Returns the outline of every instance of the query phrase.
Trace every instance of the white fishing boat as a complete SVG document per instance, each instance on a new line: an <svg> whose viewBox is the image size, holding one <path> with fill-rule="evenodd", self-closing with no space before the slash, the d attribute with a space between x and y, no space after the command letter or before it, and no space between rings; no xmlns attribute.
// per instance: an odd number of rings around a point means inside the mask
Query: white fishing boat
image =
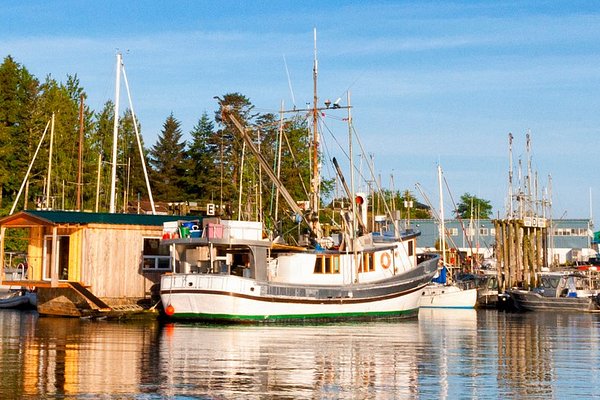
<svg viewBox="0 0 600 400"><path fill-rule="evenodd" d="M334 163L348 199L357 199L340 212L342 221L338 241L323 235L319 220L320 187L317 120L323 109L317 107L317 87L316 35L315 31L314 100L312 112L314 133L311 187L307 208L300 208L266 160L232 110L222 105L222 120L234 125L245 144L254 155L304 229L310 232L299 236L294 246L281 243L278 237L272 239L263 234L262 222L206 219L199 223L200 237L171 238L168 232L161 244L170 246L173 273L161 276L160 294L166 317L174 319L193 319L230 322L260 322L354 320L413 317L418 314L421 291L435 274L439 257L432 254L416 255L416 239L419 233L414 231L400 231L390 212L387 217L394 229L374 233L367 230L367 198L354 193L353 170L351 166L351 189L347 185L334 158ZM348 106L340 107L337 99L332 108L348 109L348 124L351 124L349 93ZM349 161L353 159L350 140ZM325 101L327 110L332 103Z"/></svg>
<svg viewBox="0 0 600 400"><path fill-rule="evenodd" d="M369 234L358 238L350 244L328 249L280 245L262 237L262 224L255 222L221 220L216 223L206 223L201 238L168 239L162 241L170 245L175 264L174 273L165 275L161 278L161 298L166 315L170 318L233 322L263 322L346 319L357 320L380 318L403 318L417 315L421 293L435 272L438 260L438 256L411 254L418 233L412 232L390 241Z"/></svg>

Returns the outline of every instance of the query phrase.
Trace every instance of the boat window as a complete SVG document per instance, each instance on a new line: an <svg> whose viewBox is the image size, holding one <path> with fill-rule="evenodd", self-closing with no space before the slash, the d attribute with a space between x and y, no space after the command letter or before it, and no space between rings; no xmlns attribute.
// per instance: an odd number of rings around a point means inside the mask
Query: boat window
<svg viewBox="0 0 600 400"><path fill-rule="evenodd" d="M337 256L332 256L333 266L333 273L337 273L336 274L340 272L339 257Z"/></svg>
<svg viewBox="0 0 600 400"><path fill-rule="evenodd" d="M323 258L319 256L317 256L315 260L314 274L315 273L323 273Z"/></svg>
<svg viewBox="0 0 600 400"><path fill-rule="evenodd" d="M410 240L408 243L408 256L413 256L414 254L414 247L415 243L414 240Z"/></svg>
<svg viewBox="0 0 600 400"><path fill-rule="evenodd" d="M171 270L171 259L168 246L160 246L160 238L144 238L143 249L143 270Z"/></svg>
<svg viewBox="0 0 600 400"><path fill-rule="evenodd" d="M325 273L331 273L332 271L332 261L330 257L323 257L325 266Z"/></svg>
<svg viewBox="0 0 600 400"><path fill-rule="evenodd" d="M546 288L550 288L551 287L549 282L546 278L542 278L541 281L541 283L542 287Z"/></svg>
<svg viewBox="0 0 600 400"><path fill-rule="evenodd" d="M340 271L339 260L339 256L335 255L320 255L316 257L314 271L315 274L319 274L323 273L330 274L338 274Z"/></svg>

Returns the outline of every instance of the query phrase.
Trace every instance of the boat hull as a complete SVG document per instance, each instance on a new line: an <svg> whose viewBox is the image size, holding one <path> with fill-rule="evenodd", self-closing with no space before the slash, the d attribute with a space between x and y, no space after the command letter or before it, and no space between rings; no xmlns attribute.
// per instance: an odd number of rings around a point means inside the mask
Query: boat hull
<svg viewBox="0 0 600 400"><path fill-rule="evenodd" d="M0 299L0 309L35 309L37 304L37 298L35 293L29 292L23 292L19 291L17 292L13 292L6 295Z"/></svg>
<svg viewBox="0 0 600 400"><path fill-rule="evenodd" d="M200 320L217 322L240 323L287 322L315 322L348 320L399 319L417 316L419 307L420 291L427 284L435 272L435 260L427 261L409 273L380 282L342 286L314 286L277 284L229 275L177 274L163 276L161 283L161 298L166 315L171 319L186 320Z"/></svg>
<svg viewBox="0 0 600 400"><path fill-rule="evenodd" d="M598 310L599 306L597 298L593 296L581 297L547 297L543 296L538 293L530 291L517 289L507 291L517 310L528 311L555 311L578 312L584 312Z"/></svg>
<svg viewBox="0 0 600 400"><path fill-rule="evenodd" d="M420 308L441 308L464 309L474 309L477 302L477 288L463 289L453 285L430 284L421 291L420 302Z"/></svg>

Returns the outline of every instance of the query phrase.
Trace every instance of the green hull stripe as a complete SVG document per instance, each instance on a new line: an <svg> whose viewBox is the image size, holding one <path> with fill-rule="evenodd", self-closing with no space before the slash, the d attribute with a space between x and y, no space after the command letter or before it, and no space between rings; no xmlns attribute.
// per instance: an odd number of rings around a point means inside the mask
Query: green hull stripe
<svg viewBox="0 0 600 400"><path fill-rule="evenodd" d="M169 317L170 319L189 320L221 321L240 322L272 322L288 320L341 320L391 318L407 317L417 313L419 308L399 311L363 312L343 313L303 314L263 315L242 315L220 314L190 313L176 313Z"/></svg>

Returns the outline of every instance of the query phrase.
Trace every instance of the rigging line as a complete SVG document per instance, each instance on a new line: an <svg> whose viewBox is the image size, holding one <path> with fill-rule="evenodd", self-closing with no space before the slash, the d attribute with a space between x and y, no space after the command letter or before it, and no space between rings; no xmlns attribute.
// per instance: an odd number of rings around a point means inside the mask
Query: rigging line
<svg viewBox="0 0 600 400"><path fill-rule="evenodd" d="M428 197L424 192L422 189L422 187L418 182L414 185L421 194L425 200L428 206L429 206L434 219L438 221L438 223L441 223L441 219L440 216L433 206ZM458 247L454 241L449 233L450 233L449 229L445 226L444 233L447 237L450 243L454 248L458 249Z"/></svg>
<svg viewBox="0 0 600 400"><path fill-rule="evenodd" d="M287 145L294 164L295 168L298 173L298 176L303 188L304 192L308 199L309 193L309 192L304 181L300 172L301 170L298 163L291 145L290 145L288 137L286 132L284 132L283 135Z"/></svg>
<svg viewBox="0 0 600 400"><path fill-rule="evenodd" d="M292 103L295 110L296 107L296 103L294 94L291 81L290 75L286 59L285 54L283 54L283 58L287 76L288 84L292 99Z"/></svg>
<svg viewBox="0 0 600 400"><path fill-rule="evenodd" d="M392 218L392 214L388 204L383 195L383 191L374 172L373 167L371 163L367 163L370 174L371 172L371 177L378 191L378 194L384 199L383 203L387 212L389 217ZM361 150L361 152L366 159L366 153L363 146L359 136L352 124L352 130Z"/></svg>
<svg viewBox="0 0 600 400"><path fill-rule="evenodd" d="M469 238L469 235L467 234L465 226L464 226L462 218L459 216L458 212L458 208L455 202L451 192L447 181L444 175L442 174L445 185L448 192L454 208L455 212L455 214L460 223L462 230L465 235L468 244L472 254L473 254L473 246L472 242Z"/></svg>

